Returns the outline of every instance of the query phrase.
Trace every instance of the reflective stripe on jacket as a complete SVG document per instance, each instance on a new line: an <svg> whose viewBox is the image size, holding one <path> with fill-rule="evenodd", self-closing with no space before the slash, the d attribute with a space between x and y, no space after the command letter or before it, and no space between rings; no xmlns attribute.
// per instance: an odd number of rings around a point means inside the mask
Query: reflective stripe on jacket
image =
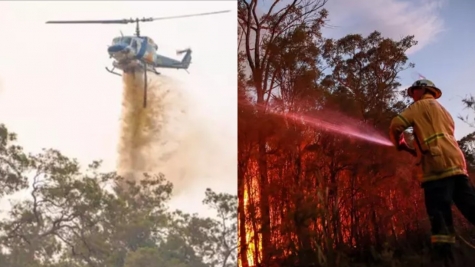
<svg viewBox="0 0 475 267"><path fill-rule="evenodd" d="M426 94L420 100L415 102L400 114L393 119L390 126L390 138L393 144L397 146L401 133L409 127L413 127L415 137L419 141L420 147L415 141L415 147L421 163L421 172L418 178L422 182L440 179L456 175L467 174L466 162L463 153L459 147L456 139L454 136L454 121L450 114L436 101L432 95Z"/></svg>
<svg viewBox="0 0 475 267"><path fill-rule="evenodd" d="M456 240L454 235L432 235L431 238L431 243L446 243L453 244L457 241Z"/></svg>

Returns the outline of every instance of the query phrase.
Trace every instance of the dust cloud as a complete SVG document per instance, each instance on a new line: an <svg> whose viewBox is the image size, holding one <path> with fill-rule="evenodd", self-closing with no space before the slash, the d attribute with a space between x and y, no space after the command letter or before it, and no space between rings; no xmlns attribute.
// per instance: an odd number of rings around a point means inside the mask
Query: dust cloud
<svg viewBox="0 0 475 267"><path fill-rule="evenodd" d="M179 195L198 182L203 182L217 172L215 159L219 157L218 145L214 142L208 125L197 120L190 115L195 107L177 83L167 76L148 73L147 107L143 109L143 73L123 74L123 107L120 130L119 150L117 172L127 180L137 181L145 173L154 174L163 173L167 179L174 184L173 196Z"/></svg>

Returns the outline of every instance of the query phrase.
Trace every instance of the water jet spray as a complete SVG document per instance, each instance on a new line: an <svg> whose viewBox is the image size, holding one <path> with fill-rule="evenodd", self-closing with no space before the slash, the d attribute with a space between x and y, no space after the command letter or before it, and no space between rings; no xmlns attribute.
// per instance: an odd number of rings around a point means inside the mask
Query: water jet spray
<svg viewBox="0 0 475 267"><path fill-rule="evenodd" d="M362 124L347 118L345 118L339 115L339 124L335 118L332 122L328 121L316 117L306 116L301 114L293 113L273 113L280 116L297 122L301 122L310 126L319 128L325 131L337 134L344 135L355 138L367 141L373 143L385 146L393 146L389 139L383 136L372 129L364 129L360 126L356 126ZM337 114L326 114L331 116Z"/></svg>

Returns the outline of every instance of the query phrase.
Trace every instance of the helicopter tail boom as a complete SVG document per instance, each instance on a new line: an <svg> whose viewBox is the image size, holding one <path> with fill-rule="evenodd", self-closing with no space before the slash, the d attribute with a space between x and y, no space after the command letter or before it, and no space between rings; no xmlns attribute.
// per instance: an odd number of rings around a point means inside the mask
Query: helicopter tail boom
<svg viewBox="0 0 475 267"><path fill-rule="evenodd" d="M181 61L181 63L183 67L183 69L187 70L191 62L191 56L192 50L190 49L186 49L182 50L178 50L177 52L177 55L182 55L180 54L186 53Z"/></svg>

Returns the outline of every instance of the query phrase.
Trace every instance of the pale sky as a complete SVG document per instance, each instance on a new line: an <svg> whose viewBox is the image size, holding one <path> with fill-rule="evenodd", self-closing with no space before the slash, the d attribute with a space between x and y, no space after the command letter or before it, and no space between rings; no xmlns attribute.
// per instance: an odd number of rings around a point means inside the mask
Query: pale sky
<svg viewBox="0 0 475 267"><path fill-rule="evenodd" d="M204 196L205 187L210 187L216 191L236 194L237 126L237 91L236 87L237 57L237 7L235 1L117 1L113 2L89 1L31 1L1 1L0 6L0 31L3 37L0 43L0 122L19 135L19 143L29 151L36 152L43 148L57 148L67 156L78 158L83 165L100 158L104 161L104 171L114 171L116 166L119 122L122 105L122 79L105 71L104 67L110 67L112 62L107 53L107 47L114 37L120 36L120 30L125 35L132 35L135 31L135 24L121 25L58 25L44 24L49 20L85 20L134 18L167 16L227 10L232 12L215 15L144 23L140 25L141 35L151 37L159 47L158 53L174 58L176 50L190 47L193 51L189 74L184 71L170 70L162 72L181 84L181 88L195 104L194 116L208 125L210 131L220 138L221 152L215 165L230 166L227 176L208 177L205 183L200 183L189 190L188 194L175 201L176 206L190 212L203 212L200 202Z"/></svg>

